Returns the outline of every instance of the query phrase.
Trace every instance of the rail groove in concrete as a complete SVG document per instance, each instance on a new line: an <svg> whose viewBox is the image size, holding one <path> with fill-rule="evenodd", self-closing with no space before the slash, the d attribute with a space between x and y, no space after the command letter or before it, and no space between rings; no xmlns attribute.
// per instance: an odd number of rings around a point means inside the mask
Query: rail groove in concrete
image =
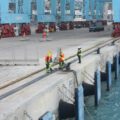
<svg viewBox="0 0 120 120"><path fill-rule="evenodd" d="M41 72L45 70L45 68L43 68L41 69L36 71L29 74L25 76L20 78L8 83L9 84L3 85L5 86L0 86L0 89L2 89L14 84L23 80L36 74ZM106 45L107 45L112 42L115 41L119 40L120 38L113 38L115 39L111 39L104 42L102 42L98 44L97 45L87 49L81 53L83 53L83 54L93 49L97 50L94 48L98 47L101 48L99 47L104 47ZM75 57L77 55L75 54L71 56L65 59L65 60L69 60ZM54 64L53 66L55 66ZM104 44L105 45L103 45L103 44ZM89 52L89 54L90 54L90 53ZM87 54L86 53L86 55L87 55ZM74 61L74 60L73 59L73 61Z"/></svg>
<svg viewBox="0 0 120 120"><path fill-rule="evenodd" d="M45 74L35 79L20 86L12 90L11 90L8 92L0 96L0 100L1 100L19 91L32 84L52 74ZM97 45L87 49L88 50L83 51L83 53L87 53L82 56L83 57L85 57L93 53L94 52L96 52L98 48L102 48L108 45L111 45L112 42L119 40L119 38L115 39L113 39L106 41L107 42L97 44ZM37 71L33 73L28 76L26 76L22 79L16 80L18 81L14 81L10 83L9 83L6 85L1 87L0 89L2 89L18 82L33 75L43 71L46 69L44 68L39 71ZM75 55L71 57L71 56L65 60L68 60L75 57L76 55L75 53ZM70 62L73 63L77 61L77 59L75 59ZM57 70L53 72L53 73L57 72Z"/></svg>

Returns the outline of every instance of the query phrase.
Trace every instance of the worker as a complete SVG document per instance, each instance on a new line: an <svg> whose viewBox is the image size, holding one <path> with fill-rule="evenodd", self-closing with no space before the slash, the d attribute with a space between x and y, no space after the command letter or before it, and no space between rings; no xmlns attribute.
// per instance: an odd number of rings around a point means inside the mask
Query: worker
<svg viewBox="0 0 120 120"><path fill-rule="evenodd" d="M64 57L61 55L59 57L59 69L62 69L64 67L65 61Z"/></svg>
<svg viewBox="0 0 120 120"><path fill-rule="evenodd" d="M50 26L49 31L50 32L52 32L52 28Z"/></svg>
<svg viewBox="0 0 120 120"><path fill-rule="evenodd" d="M50 61L52 62L52 51L50 49L48 53L50 57Z"/></svg>
<svg viewBox="0 0 120 120"><path fill-rule="evenodd" d="M50 70L52 73L52 69L50 63L50 55L48 53L45 57L46 70L46 71L48 74Z"/></svg>
<svg viewBox="0 0 120 120"><path fill-rule="evenodd" d="M78 56L79 63L81 63L81 57L82 53L81 48L78 48L77 56Z"/></svg>
<svg viewBox="0 0 120 120"><path fill-rule="evenodd" d="M45 27L43 31L43 38L47 38L47 27Z"/></svg>
<svg viewBox="0 0 120 120"><path fill-rule="evenodd" d="M52 32L54 32L54 28L52 28Z"/></svg>
<svg viewBox="0 0 120 120"><path fill-rule="evenodd" d="M62 50L60 50L60 56L61 54L64 59L64 54Z"/></svg>
<svg viewBox="0 0 120 120"><path fill-rule="evenodd" d="M43 38L46 38L47 37L46 32L43 32Z"/></svg>
<svg viewBox="0 0 120 120"><path fill-rule="evenodd" d="M52 70L52 53L50 49L48 53L50 58L50 64L49 62L50 68L51 72Z"/></svg>

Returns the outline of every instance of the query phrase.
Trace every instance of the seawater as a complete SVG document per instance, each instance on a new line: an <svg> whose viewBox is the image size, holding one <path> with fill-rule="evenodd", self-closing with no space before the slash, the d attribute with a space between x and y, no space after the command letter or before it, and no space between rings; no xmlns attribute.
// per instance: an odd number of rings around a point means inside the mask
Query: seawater
<svg viewBox="0 0 120 120"><path fill-rule="evenodd" d="M101 101L98 107L95 107L94 104L94 96L89 97L89 98L85 103L87 111L86 109L85 111L85 120L120 120L120 75L118 80L113 79L116 77L114 77L114 73L112 73L112 86L110 91L106 91L106 82L102 82L102 92ZM91 117L92 115L92 119Z"/></svg>

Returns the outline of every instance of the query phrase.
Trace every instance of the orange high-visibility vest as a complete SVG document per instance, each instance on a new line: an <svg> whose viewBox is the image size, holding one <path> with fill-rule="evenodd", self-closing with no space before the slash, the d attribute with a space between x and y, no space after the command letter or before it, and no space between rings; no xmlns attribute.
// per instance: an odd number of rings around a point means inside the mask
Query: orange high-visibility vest
<svg viewBox="0 0 120 120"><path fill-rule="evenodd" d="M60 56L59 57L59 62L64 62L64 58Z"/></svg>
<svg viewBox="0 0 120 120"><path fill-rule="evenodd" d="M49 31L52 32L52 29L50 27Z"/></svg>
<svg viewBox="0 0 120 120"><path fill-rule="evenodd" d="M46 34L47 33L43 32L43 38L46 38Z"/></svg>
<svg viewBox="0 0 120 120"><path fill-rule="evenodd" d="M50 62L50 57L49 56L45 56L45 63Z"/></svg>
<svg viewBox="0 0 120 120"><path fill-rule="evenodd" d="M64 53L63 53L61 55L64 59Z"/></svg>
<svg viewBox="0 0 120 120"><path fill-rule="evenodd" d="M52 59L52 53L50 56L50 59Z"/></svg>

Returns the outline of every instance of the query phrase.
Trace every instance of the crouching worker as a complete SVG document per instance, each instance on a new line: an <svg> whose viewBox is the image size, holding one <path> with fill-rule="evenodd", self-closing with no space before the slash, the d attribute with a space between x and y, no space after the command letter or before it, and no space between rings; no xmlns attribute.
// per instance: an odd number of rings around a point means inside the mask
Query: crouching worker
<svg viewBox="0 0 120 120"><path fill-rule="evenodd" d="M63 69L65 64L65 60L63 56L61 54L59 57L59 69Z"/></svg>

